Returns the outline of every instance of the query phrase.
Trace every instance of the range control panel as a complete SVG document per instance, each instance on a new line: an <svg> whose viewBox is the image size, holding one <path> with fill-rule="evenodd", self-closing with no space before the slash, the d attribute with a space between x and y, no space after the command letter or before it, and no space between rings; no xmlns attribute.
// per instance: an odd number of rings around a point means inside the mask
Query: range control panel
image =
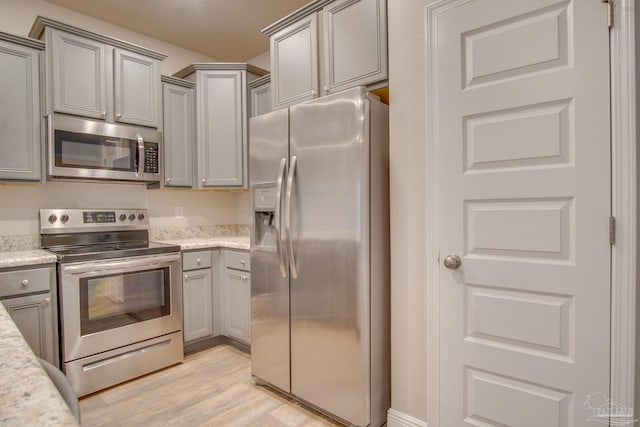
<svg viewBox="0 0 640 427"><path fill-rule="evenodd" d="M40 228L42 234L53 233L82 231L105 230L142 229L147 229L149 225L147 209L42 209L40 212Z"/></svg>

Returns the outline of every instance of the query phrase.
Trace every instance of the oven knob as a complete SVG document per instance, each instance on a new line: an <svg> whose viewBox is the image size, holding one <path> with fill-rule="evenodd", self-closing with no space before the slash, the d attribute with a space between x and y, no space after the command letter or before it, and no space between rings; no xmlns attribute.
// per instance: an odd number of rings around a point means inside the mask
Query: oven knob
<svg viewBox="0 0 640 427"><path fill-rule="evenodd" d="M138 216L138 220L142 221L145 217L144 214L140 213Z"/></svg>
<svg viewBox="0 0 640 427"><path fill-rule="evenodd" d="M48 218L48 222L52 224L56 222L57 220L57 216L55 214L51 214Z"/></svg>
<svg viewBox="0 0 640 427"><path fill-rule="evenodd" d="M119 216L119 220L121 221L123 221L127 218L126 214L122 213L124 214L120 214Z"/></svg>
<svg viewBox="0 0 640 427"><path fill-rule="evenodd" d="M130 214L128 218L129 218L130 221L132 221L136 218L135 214L131 213L133 214Z"/></svg>
<svg viewBox="0 0 640 427"><path fill-rule="evenodd" d="M67 214L63 214L60 218L60 219L63 224L67 222L69 220L69 216Z"/></svg>

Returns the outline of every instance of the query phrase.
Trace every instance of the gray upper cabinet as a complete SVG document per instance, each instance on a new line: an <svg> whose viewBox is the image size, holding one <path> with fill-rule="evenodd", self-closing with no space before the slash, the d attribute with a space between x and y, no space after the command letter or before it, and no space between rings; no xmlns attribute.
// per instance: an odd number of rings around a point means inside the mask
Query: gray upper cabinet
<svg viewBox="0 0 640 427"><path fill-rule="evenodd" d="M44 44L38 41L23 38L0 32L0 69L2 76L0 83L0 180L40 181L41 177L41 153L42 117L40 103L40 77L41 57Z"/></svg>
<svg viewBox="0 0 640 427"><path fill-rule="evenodd" d="M361 85L368 86L384 83L388 77L386 0L317 0L264 29L263 33L270 37L272 82L272 105L274 109L281 108L320 96Z"/></svg>
<svg viewBox="0 0 640 427"><path fill-rule="evenodd" d="M76 115L103 120L112 123L124 123L156 128L160 126L162 111L162 93L160 77L160 61L167 56L120 40L84 30L46 18L38 17L29 33L31 37L45 39L47 46L47 85L49 89L48 111Z"/></svg>
<svg viewBox="0 0 640 427"><path fill-rule="evenodd" d="M47 44L52 47L48 50L49 66L51 76L50 87L54 111L94 118L105 119L107 111L106 88L107 61L106 46L102 43L56 30L51 30L47 36Z"/></svg>
<svg viewBox="0 0 640 427"><path fill-rule="evenodd" d="M209 70L199 73L196 84L198 88L197 106L198 122L197 128L198 160L198 182L200 188L217 187L242 187L245 181L244 177L246 169L243 154L246 150L246 121L242 117L246 117L245 84L246 72L237 70Z"/></svg>
<svg viewBox="0 0 640 427"><path fill-rule="evenodd" d="M193 187L193 153L195 140L194 93L195 85L191 82L171 77L162 76L163 88L163 124L164 176L163 183L165 187Z"/></svg>
<svg viewBox="0 0 640 427"><path fill-rule="evenodd" d="M178 72L174 75L196 83L196 159L194 163L196 170L196 181L194 188L202 189L213 188L246 188L248 183L247 146L247 80L251 80L259 75L265 75L265 71L244 63L197 63Z"/></svg>
<svg viewBox="0 0 640 427"><path fill-rule="evenodd" d="M318 72L318 45L317 38L318 18L315 12L274 33L270 38L270 45L272 85L273 109L283 108L293 104L312 99L318 96L319 77Z"/></svg>
<svg viewBox="0 0 640 427"><path fill-rule="evenodd" d="M250 117L253 117L267 113L271 111L271 90L270 75L266 75L258 79L254 80L248 84L249 90L249 103Z"/></svg>
<svg viewBox="0 0 640 427"><path fill-rule="evenodd" d="M141 125L151 127L159 127L161 107L160 62L155 59L119 48L115 48L114 53L114 65L115 121L125 123Z"/></svg>
<svg viewBox="0 0 640 427"><path fill-rule="evenodd" d="M387 44L386 21L386 0L338 0L324 7L323 12L323 59L322 90L324 95L360 85L366 85L387 79Z"/></svg>

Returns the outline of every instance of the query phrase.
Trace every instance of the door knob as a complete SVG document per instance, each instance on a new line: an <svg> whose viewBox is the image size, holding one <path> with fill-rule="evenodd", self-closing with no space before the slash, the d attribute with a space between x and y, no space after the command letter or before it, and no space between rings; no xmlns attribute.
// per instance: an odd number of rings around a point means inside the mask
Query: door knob
<svg viewBox="0 0 640 427"><path fill-rule="evenodd" d="M454 254L453 254L446 256L444 260L444 266L449 269L454 270L459 268L462 262L459 256Z"/></svg>

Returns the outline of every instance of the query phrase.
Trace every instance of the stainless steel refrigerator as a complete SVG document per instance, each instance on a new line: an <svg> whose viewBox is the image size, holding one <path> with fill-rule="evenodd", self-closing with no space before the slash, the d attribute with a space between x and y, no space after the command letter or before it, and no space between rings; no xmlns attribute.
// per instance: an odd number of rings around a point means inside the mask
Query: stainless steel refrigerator
<svg viewBox="0 0 640 427"><path fill-rule="evenodd" d="M389 234L388 162L388 107L362 88L348 90L250 119L250 183L252 214L251 247L252 288L251 292L252 372L257 382L274 387L348 424L363 426L384 424L390 403Z"/></svg>

